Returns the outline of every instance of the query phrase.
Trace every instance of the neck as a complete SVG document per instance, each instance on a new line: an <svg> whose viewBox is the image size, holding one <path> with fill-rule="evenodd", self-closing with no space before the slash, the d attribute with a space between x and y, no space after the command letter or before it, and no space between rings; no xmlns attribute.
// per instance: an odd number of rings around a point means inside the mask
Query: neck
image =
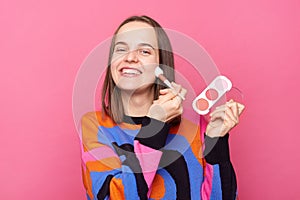
<svg viewBox="0 0 300 200"><path fill-rule="evenodd" d="M122 100L125 114L129 116L146 116L148 113L148 111L153 102L154 91L154 87L151 87L151 89L147 89L146 91L140 92L133 92L121 91Z"/></svg>

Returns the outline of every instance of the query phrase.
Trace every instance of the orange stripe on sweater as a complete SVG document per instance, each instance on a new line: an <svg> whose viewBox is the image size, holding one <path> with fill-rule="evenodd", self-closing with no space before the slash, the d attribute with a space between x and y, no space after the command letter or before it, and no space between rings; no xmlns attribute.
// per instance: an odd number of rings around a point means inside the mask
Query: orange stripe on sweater
<svg viewBox="0 0 300 200"><path fill-rule="evenodd" d="M122 184L122 179L118 179L114 177L114 179L113 177L110 183L110 200L125 200L124 189L123 182Z"/></svg>
<svg viewBox="0 0 300 200"><path fill-rule="evenodd" d="M109 157L111 158L106 158L99 161L90 161L86 163L86 167L85 171L83 168L82 172L83 182L88 194L91 199L93 199L92 188L92 184L91 175L90 177L91 172L101 172L108 171L119 168L121 167L121 163L119 159L120 158L113 157Z"/></svg>
<svg viewBox="0 0 300 200"><path fill-rule="evenodd" d="M193 153L197 159L198 161L202 166L203 168L203 160L202 143L200 135L200 126L188 120L184 119L182 119L181 124L178 126L172 127L170 131L171 134L177 134L182 136L185 137L188 142L189 143Z"/></svg>
<svg viewBox="0 0 300 200"><path fill-rule="evenodd" d="M152 184L152 188L150 198L155 199L155 200L162 199L164 197L165 193L164 179L163 179L161 175L157 174L156 174Z"/></svg>
<svg viewBox="0 0 300 200"><path fill-rule="evenodd" d="M87 170L95 172L100 172L107 171L120 168L121 166L121 161L116 157L108 157L110 158L105 158L98 161L88 161L86 164Z"/></svg>

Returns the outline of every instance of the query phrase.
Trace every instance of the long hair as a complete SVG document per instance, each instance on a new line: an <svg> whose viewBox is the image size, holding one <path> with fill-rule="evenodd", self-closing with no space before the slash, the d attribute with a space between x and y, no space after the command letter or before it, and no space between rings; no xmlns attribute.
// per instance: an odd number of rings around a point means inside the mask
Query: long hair
<svg viewBox="0 0 300 200"><path fill-rule="evenodd" d="M114 45L117 33L122 26L130 22L138 21L139 22L143 22L148 24L154 28L157 38L158 42L159 56L159 62L160 66L164 72L164 74L170 81L174 81L175 77L174 72L174 58L171 45L168 37L166 33L162 28L158 22L147 16L132 16L123 21L119 26L114 33L111 44L110 49L107 69L102 90L102 109L106 115L110 116L116 123L122 122L124 115L124 109L123 104L121 98L121 94L120 90L116 85L112 77L111 70L111 63L114 50ZM158 79L156 79L156 83L154 85L154 95L153 100L158 98L159 94L159 90L166 88L162 82ZM177 124L180 120L180 116L172 120L172 125L175 121Z"/></svg>

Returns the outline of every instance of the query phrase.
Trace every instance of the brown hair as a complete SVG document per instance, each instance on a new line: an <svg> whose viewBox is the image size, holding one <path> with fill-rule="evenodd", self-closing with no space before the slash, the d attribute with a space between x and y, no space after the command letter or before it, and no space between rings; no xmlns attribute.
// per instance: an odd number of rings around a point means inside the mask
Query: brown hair
<svg viewBox="0 0 300 200"><path fill-rule="evenodd" d="M111 65L112 55L114 51L114 46L116 35L121 27L127 23L137 21L146 23L153 27L157 36L159 53L159 63L161 68L164 72L164 74L170 81L174 81L175 78L174 73L174 58L171 45L168 37L166 33L162 28L158 22L147 16L132 16L123 21L114 33L111 44L110 49L108 63L108 68L107 68L104 82L102 90L102 109L106 115L110 116L116 123L122 122L124 115L124 110L121 98L120 89L118 88L113 80L111 72ZM158 98L159 94L159 90L165 88L164 84L158 79L156 79L156 83L154 85L154 95L153 100ZM172 120L174 123L176 120L176 123L180 121L180 115L179 118Z"/></svg>

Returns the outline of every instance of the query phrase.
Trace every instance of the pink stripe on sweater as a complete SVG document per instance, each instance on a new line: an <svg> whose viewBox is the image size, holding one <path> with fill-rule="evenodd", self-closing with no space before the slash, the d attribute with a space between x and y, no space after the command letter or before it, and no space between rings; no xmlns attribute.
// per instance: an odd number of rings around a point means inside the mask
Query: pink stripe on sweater
<svg viewBox="0 0 300 200"><path fill-rule="evenodd" d="M203 152L205 147L204 142L204 137L207 125L208 124L205 120L203 116L200 116L200 134L201 140L203 143L202 151L203 149Z"/></svg>
<svg viewBox="0 0 300 200"><path fill-rule="evenodd" d="M137 157L139 159L140 165L142 169L144 177L149 189L148 193L148 197L149 197L151 193L151 189L152 183L158 167L162 153L161 151L153 149L149 147L143 145L138 142L140 141L135 140L134 143L134 150Z"/></svg>
<svg viewBox="0 0 300 200"><path fill-rule="evenodd" d="M213 168L210 164L206 163L205 170L205 175L204 180L202 184L201 191L201 195L203 196L201 196L203 200L209 200L211 195L212 189L212 184L213 172Z"/></svg>
<svg viewBox="0 0 300 200"><path fill-rule="evenodd" d="M84 170L85 168L85 163L89 162L90 161L98 161L105 158L112 157L118 157L117 155L110 147L106 146L101 146L103 147L96 148L86 152L84 152L82 148L82 159L84 166Z"/></svg>

